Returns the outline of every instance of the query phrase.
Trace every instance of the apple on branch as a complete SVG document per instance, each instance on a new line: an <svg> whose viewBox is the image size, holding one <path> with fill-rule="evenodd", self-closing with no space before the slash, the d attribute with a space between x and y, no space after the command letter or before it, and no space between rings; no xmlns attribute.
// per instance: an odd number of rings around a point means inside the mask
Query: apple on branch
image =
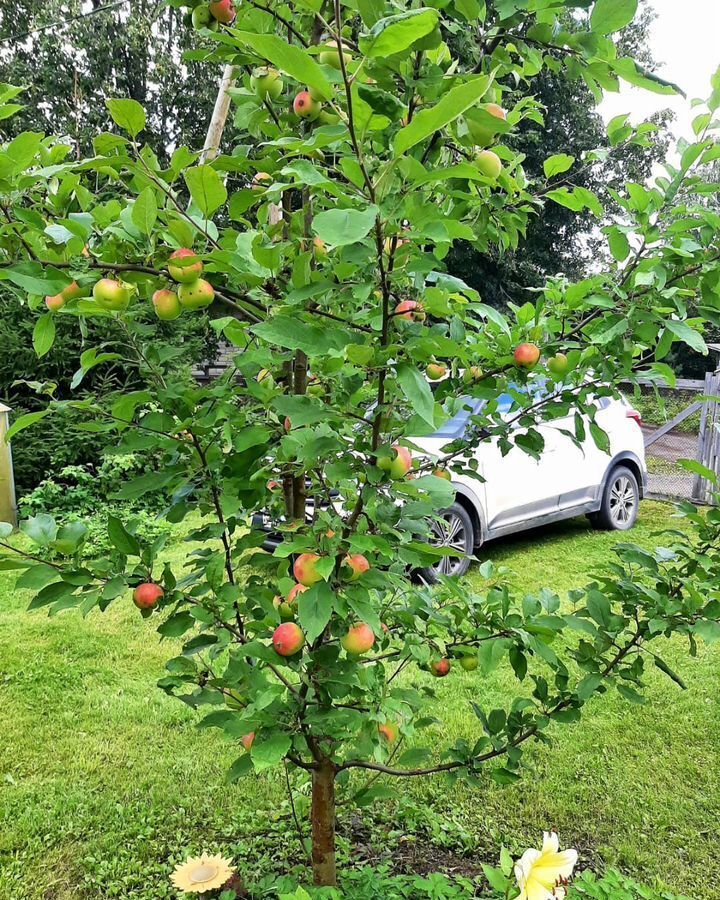
<svg viewBox="0 0 720 900"><path fill-rule="evenodd" d="M366 572L370 569L370 563L364 555L360 554L348 554L343 562L342 567L344 571L345 577L348 581L357 581Z"/></svg>
<svg viewBox="0 0 720 900"><path fill-rule="evenodd" d="M276 69L269 67L259 67L253 70L250 80L250 84L257 97L262 101L277 99L283 90L284 84L280 72Z"/></svg>
<svg viewBox="0 0 720 900"><path fill-rule="evenodd" d="M58 311L69 301L86 295L86 291L78 285L76 281L73 282L60 291L57 295L51 296L46 296L45 301L47 308L51 311Z"/></svg>
<svg viewBox="0 0 720 900"><path fill-rule="evenodd" d="M133 592L133 600L136 606L140 609L145 610L154 608L164 595L164 590L160 585L152 582L145 582L138 585Z"/></svg>
<svg viewBox="0 0 720 900"><path fill-rule="evenodd" d="M371 649L375 642L375 637L374 633L369 625L361 622L351 626L347 633L341 638L340 643L347 653L351 655L361 655Z"/></svg>
<svg viewBox="0 0 720 900"><path fill-rule="evenodd" d="M195 252L187 248L180 248L172 253L167 267L170 277L175 281L179 283L191 283L197 280L202 272L203 268L203 263L198 258Z"/></svg>
<svg viewBox="0 0 720 900"><path fill-rule="evenodd" d="M493 128L491 124L479 121L469 115L466 120L468 131L475 144L482 147L486 147L492 144L498 132ZM480 108L492 116L503 122L507 120L507 113L501 106L495 103L487 103Z"/></svg>
<svg viewBox="0 0 720 900"><path fill-rule="evenodd" d="M222 24L231 24L234 20L236 15L233 0L213 0L209 5L209 10L213 18L218 22Z"/></svg>
<svg viewBox="0 0 720 900"><path fill-rule="evenodd" d="M319 555L311 553L305 553L298 556L295 560L293 566L293 572L294 576L298 582L306 587L310 587L323 579L323 577L317 570L317 563L321 560Z"/></svg>
<svg viewBox="0 0 720 900"><path fill-rule="evenodd" d="M272 637L272 643L274 648L279 655L286 657L292 656L300 650L304 644L305 640L304 634L298 625L292 622L287 622L278 626L275 630Z"/></svg>
<svg viewBox="0 0 720 900"><path fill-rule="evenodd" d="M182 308L177 294L167 289L155 291L152 297L152 301L156 315L160 319L164 321L170 321L178 318L182 312Z"/></svg>
<svg viewBox="0 0 720 900"><path fill-rule="evenodd" d="M214 290L211 284L203 279L199 278L189 283L181 283L178 288L178 298L181 305L184 309L194 310L207 307L211 305L214 299Z"/></svg>
<svg viewBox="0 0 720 900"><path fill-rule="evenodd" d="M517 346L514 352L513 357L515 362L519 367L531 369L537 364L540 358L540 349L534 344L525 342Z"/></svg>
<svg viewBox="0 0 720 900"><path fill-rule="evenodd" d="M314 121L320 114L322 108L320 103L317 99L313 97L309 91L305 90L298 93L293 102L293 110L298 117L305 119L309 121Z"/></svg>
<svg viewBox="0 0 720 900"><path fill-rule="evenodd" d="M102 308L109 311L122 311L128 308L133 290L132 286L120 281L106 278L97 282L93 289L93 297L97 304Z"/></svg>

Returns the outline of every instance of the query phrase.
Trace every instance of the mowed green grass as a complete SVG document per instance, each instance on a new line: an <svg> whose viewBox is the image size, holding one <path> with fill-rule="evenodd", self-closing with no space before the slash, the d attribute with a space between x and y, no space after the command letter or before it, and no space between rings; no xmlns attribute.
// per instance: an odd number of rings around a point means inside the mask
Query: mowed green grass
<svg viewBox="0 0 720 900"><path fill-rule="evenodd" d="M53 618L24 611L30 595L13 592L13 574L0 573L0 900L84 900L88 898L138 898L144 900L173 896L166 878L175 860L204 848L226 851L252 879L284 870L299 854L289 819L282 771L228 785L224 776L239 750L215 731L197 731L196 714L154 687L173 648L160 640L127 600L84 620L73 611ZM554 727L554 745L531 747L524 779L511 787L454 785L441 778L394 782L395 795L428 808L451 835L456 827L474 836L478 858L493 860L503 842L516 853L539 840L541 830L556 827L564 844L578 846L583 865L614 865L646 882L659 882L698 900L720 898L715 862L720 813L720 647L701 646L698 658L688 659L686 646L677 640L666 647L667 660L684 674L689 688L685 693L655 669L648 675L648 702L642 707L627 705L614 691L588 705L581 725ZM482 554L512 568L515 586L532 591L545 584L560 592L584 583L588 574L611 558L615 535L591 531L583 519L487 545ZM434 713L444 722L430 731L433 744L477 733L470 700L492 709L517 685L503 668L486 678L458 670L435 686L439 696ZM668 505L645 503L632 539L648 547L664 542L655 533L673 523ZM392 813L394 801L380 801L378 813ZM410 672L408 681L427 677Z"/></svg>

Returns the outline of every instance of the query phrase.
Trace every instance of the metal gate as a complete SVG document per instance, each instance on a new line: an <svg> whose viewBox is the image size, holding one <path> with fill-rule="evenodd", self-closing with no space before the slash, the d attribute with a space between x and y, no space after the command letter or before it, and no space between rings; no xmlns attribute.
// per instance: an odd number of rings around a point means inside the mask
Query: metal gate
<svg viewBox="0 0 720 900"><path fill-rule="evenodd" d="M692 384L694 389L702 392L702 398L691 403L664 425L653 429L644 425L646 458L648 469L648 496L660 499L686 499L698 503L714 503L712 484L705 478L688 470L680 464L680 460L695 460L712 471L720 474L720 371L706 374L704 382L685 382L685 390Z"/></svg>

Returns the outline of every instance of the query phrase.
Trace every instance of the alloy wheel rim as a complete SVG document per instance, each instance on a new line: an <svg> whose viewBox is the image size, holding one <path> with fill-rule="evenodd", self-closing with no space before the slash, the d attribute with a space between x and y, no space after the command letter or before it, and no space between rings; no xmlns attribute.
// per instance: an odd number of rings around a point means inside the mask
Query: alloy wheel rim
<svg viewBox="0 0 720 900"><path fill-rule="evenodd" d="M624 475L620 475L612 484L610 495L610 515L613 522L619 525L626 525L630 522L635 510L636 504L636 492L634 487L629 478Z"/></svg>
<svg viewBox="0 0 720 900"><path fill-rule="evenodd" d="M447 513L439 520L434 520L432 524L432 530L434 537L433 546L453 549L458 551L459 556L445 556L430 568L437 574L442 575L453 575L460 568L462 561L467 555L467 536L465 526L461 518L454 513Z"/></svg>

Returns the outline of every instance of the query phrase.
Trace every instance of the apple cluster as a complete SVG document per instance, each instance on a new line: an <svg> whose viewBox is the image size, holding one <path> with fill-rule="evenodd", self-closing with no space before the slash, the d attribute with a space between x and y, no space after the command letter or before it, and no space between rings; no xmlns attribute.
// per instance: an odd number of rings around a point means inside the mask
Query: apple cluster
<svg viewBox="0 0 720 900"><path fill-rule="evenodd" d="M198 30L204 29L217 30L221 24L228 25L234 21L236 15L233 0L212 0L212 2L202 2L195 6L189 14L193 27Z"/></svg>
<svg viewBox="0 0 720 900"><path fill-rule="evenodd" d="M192 250L185 248L180 248L171 255L167 266L169 275L178 284L177 293L166 288L155 292L152 299L156 314L159 319L167 321L177 319L185 309L192 311L207 307L214 301L214 290L211 284L200 277L203 269L203 264Z"/></svg>

